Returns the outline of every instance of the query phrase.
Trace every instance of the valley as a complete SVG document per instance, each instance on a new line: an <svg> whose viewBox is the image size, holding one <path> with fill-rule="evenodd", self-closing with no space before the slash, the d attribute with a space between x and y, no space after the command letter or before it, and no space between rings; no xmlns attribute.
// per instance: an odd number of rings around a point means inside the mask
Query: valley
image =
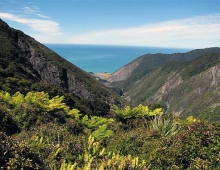
<svg viewBox="0 0 220 170"><path fill-rule="evenodd" d="M0 160L0 169L74 170L111 169L121 170L186 169L219 169L220 128L219 105L220 69L220 47L194 50L186 53L166 54L147 54L136 59L110 75L106 73L95 74L89 73L74 65L54 52L50 49L23 32L10 27L7 23L0 19Z"/></svg>

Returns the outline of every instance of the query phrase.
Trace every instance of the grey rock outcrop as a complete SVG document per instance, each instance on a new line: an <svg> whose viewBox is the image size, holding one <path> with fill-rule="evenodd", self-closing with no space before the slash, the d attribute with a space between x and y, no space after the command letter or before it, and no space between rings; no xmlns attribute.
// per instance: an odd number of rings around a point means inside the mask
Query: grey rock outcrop
<svg viewBox="0 0 220 170"><path fill-rule="evenodd" d="M18 45L30 62L35 70L37 71L41 78L41 81L53 84L54 85L58 86L67 91L75 94L81 96L86 99L92 99L92 94L85 88L83 84L82 84L74 78L74 75L69 73L68 70L63 67L59 68L46 58L43 54L39 53L40 52L34 49L37 47L32 47L28 41L21 40L24 38L22 37L21 36L18 40ZM59 64L62 65L62 63Z"/></svg>
<svg viewBox="0 0 220 170"><path fill-rule="evenodd" d="M117 71L111 74L111 75L108 79L107 77L107 81L111 82L120 81L126 80L127 78L131 76L132 72L138 67L140 60L136 61L135 61L121 68Z"/></svg>

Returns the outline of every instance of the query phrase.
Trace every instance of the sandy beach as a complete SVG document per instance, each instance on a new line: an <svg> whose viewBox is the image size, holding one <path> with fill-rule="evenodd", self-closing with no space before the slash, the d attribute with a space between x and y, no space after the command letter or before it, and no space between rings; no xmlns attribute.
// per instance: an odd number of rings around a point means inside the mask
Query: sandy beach
<svg viewBox="0 0 220 170"><path fill-rule="evenodd" d="M105 73L94 73L94 76L104 80L107 80L111 75L111 73L107 73L103 72Z"/></svg>

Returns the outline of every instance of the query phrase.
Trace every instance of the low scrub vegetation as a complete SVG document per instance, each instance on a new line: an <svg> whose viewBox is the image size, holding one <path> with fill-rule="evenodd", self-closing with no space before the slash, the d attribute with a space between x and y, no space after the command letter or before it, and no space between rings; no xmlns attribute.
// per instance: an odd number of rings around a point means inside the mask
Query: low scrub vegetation
<svg viewBox="0 0 220 170"><path fill-rule="evenodd" d="M163 109L157 105L157 107L147 106L140 105L136 107L127 107L124 109L114 106L110 115L102 116L81 114L79 110L66 105L64 97L60 96L50 97L46 92L29 92L25 94L18 92L11 94L4 91L0 91L0 165L1 169L44 169L53 170L57 169L66 170L82 169L86 170L95 169L122 169L203 169L219 169L220 143L220 127L218 122L210 123L200 119L191 116L186 119L181 119L170 114L163 114Z"/></svg>

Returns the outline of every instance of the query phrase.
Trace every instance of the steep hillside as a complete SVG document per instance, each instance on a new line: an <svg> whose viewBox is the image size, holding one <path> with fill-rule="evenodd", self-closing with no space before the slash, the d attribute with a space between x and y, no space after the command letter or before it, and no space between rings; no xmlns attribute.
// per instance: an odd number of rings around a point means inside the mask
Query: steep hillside
<svg viewBox="0 0 220 170"><path fill-rule="evenodd" d="M166 63L172 61L188 61L197 58L197 57L211 53L220 53L220 48L214 47L213 48L199 49L193 50L186 53L163 54L160 53L156 54L148 54L141 56L138 58L129 63L114 73L107 79L111 84L112 87L121 89L125 92L130 89L133 83L137 81L152 71L153 71L164 65Z"/></svg>
<svg viewBox="0 0 220 170"><path fill-rule="evenodd" d="M159 68L158 69L147 74L133 84L129 90L125 94L125 99L130 100L133 105L141 103L147 104L154 103L159 103L165 105L167 109L167 111L184 117L190 115L203 116L210 120L220 120L220 116L219 112L220 106L219 100L220 96L219 89L220 91L220 54L211 53L197 58L191 61L183 62L172 61Z"/></svg>
<svg viewBox="0 0 220 170"><path fill-rule="evenodd" d="M70 105L78 108L81 110L95 114L108 111L111 105L115 104L119 105L123 105L123 101L109 89L96 81L95 79L85 72L72 64L29 36L18 30L12 29L4 22L0 20L0 70L0 90L4 90L12 93L18 90L24 93L31 91L45 91L54 96L58 94L68 96L65 98Z"/></svg>

